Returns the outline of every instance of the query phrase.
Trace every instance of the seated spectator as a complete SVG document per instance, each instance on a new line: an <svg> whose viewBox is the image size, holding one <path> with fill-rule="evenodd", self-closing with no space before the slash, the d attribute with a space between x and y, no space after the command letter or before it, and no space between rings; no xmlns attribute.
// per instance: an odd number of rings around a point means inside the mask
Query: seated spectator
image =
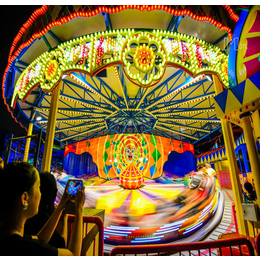
<svg viewBox="0 0 260 260"><path fill-rule="evenodd" d="M244 193L246 200L251 201L257 200L256 199L256 193L254 189L253 188L252 184L249 182L248 182L244 183L244 185L245 193Z"/></svg>
<svg viewBox="0 0 260 260"><path fill-rule="evenodd" d="M13 162L6 165L4 170L0 170L0 175L2 186L0 190L0 195L2 199L0 215L0 249L1 255L12 256L10 255L27 256L62 255L80 255L82 243L83 222L82 211L85 199L84 186L82 188L75 197L75 202L76 214L70 241L67 248L57 248L52 246L48 243L56 227L63 210L67 202L73 197L67 194L68 185L66 188L62 198L59 204L42 229L38 232L37 236L32 237L24 234L24 226L26 221L37 214L41 197L40 188L40 179L38 171L33 166L28 163L15 163Z"/></svg>
<svg viewBox="0 0 260 260"><path fill-rule="evenodd" d="M41 198L38 212L35 216L31 218L26 221L25 226L24 233L28 235L37 235L37 234L48 220L54 211L54 204L57 193L57 188L56 181L53 175L48 172L40 172L40 179L41 187L40 185ZM66 224L67 217L65 217L63 221L62 236L55 230L49 242L49 244L56 247L65 248L67 239L67 222Z"/></svg>
<svg viewBox="0 0 260 260"><path fill-rule="evenodd" d="M191 181L188 188L180 193L173 201L174 203L181 204L185 204L195 199L196 198L195 194L199 194L199 191L201 188L205 178L204 178L202 170L195 173L194 171L193 174L191 178Z"/></svg>
<svg viewBox="0 0 260 260"><path fill-rule="evenodd" d="M193 189L200 188L200 186L201 186L204 179L204 173L206 169L204 168L206 167L201 167L196 173L194 172L191 179L190 185L190 189Z"/></svg>
<svg viewBox="0 0 260 260"><path fill-rule="evenodd" d="M205 165L206 169L206 172L209 176L216 177L216 173L214 169L212 168L210 163L206 163Z"/></svg>
<svg viewBox="0 0 260 260"><path fill-rule="evenodd" d="M69 176L66 171L67 170L65 170L61 167L57 167L53 173L52 173L54 176L56 180L61 180L66 177L70 177Z"/></svg>

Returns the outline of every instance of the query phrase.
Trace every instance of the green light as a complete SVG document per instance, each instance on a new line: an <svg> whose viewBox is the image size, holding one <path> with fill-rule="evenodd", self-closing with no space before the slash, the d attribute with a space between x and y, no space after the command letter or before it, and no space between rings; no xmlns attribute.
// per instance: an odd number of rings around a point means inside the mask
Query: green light
<svg viewBox="0 0 260 260"><path fill-rule="evenodd" d="M78 71L85 72L92 76L103 67L103 61L107 67L122 62L124 71L130 80L134 83L142 87L149 87L158 83L162 76L167 65L173 66L178 65L189 71L194 78L199 73L208 72L217 73L224 86L228 87L228 81L226 71L228 63L228 56L224 54L217 48L210 44L190 36L186 35L159 30L154 30L153 33L144 31L140 32L136 32L132 29L124 29L96 33L77 38L63 43L59 45L53 50L49 52L45 52L32 62L22 73L18 79L15 86L11 104L12 107L17 96L23 101L27 95L35 86L40 85L42 90L49 92L58 84L63 74L69 71ZM139 48L145 43L143 49L146 53L146 55L129 47L134 42ZM101 45L105 53L98 53L98 46L101 37L105 38ZM199 68L199 62L198 57L202 57L202 62L207 66ZM128 61L129 55L133 57L136 52L136 55L131 62ZM196 42L199 42L200 49L196 51ZM146 74L146 79L144 80L142 74ZM156 50L150 47L156 45ZM101 60L96 64L97 58ZM154 62L159 59L159 63ZM132 71L134 67L136 71ZM260 62L260 55L258 59Z"/></svg>

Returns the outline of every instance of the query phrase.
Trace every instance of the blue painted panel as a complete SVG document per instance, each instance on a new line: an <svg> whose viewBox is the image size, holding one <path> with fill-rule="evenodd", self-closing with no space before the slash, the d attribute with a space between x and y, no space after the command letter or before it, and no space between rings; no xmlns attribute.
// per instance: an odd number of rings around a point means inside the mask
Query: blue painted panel
<svg viewBox="0 0 260 260"><path fill-rule="evenodd" d="M228 68L229 84L229 88L232 88L237 85L236 69L236 65L237 55L238 45L243 27L248 14L248 11L244 10L242 10L235 28L233 35L232 41L230 47L229 53Z"/></svg>
<svg viewBox="0 0 260 260"><path fill-rule="evenodd" d="M90 153L86 152L80 155L77 155L73 153L68 153L64 159L64 168L67 172L67 174L75 176L76 178L78 177L82 177L82 176L91 174L95 172L97 172L97 167L95 163L94 164L93 159Z"/></svg>
<svg viewBox="0 0 260 260"><path fill-rule="evenodd" d="M179 176L183 176L193 170L196 170L196 167L195 158L192 152L188 151L185 152L181 154L174 151L169 154L168 159L165 163L163 169L163 171L165 171L173 174Z"/></svg>
<svg viewBox="0 0 260 260"><path fill-rule="evenodd" d="M256 73L249 78L252 83L259 89L260 89L260 71ZM259 58L260 60L260 55Z"/></svg>
<svg viewBox="0 0 260 260"><path fill-rule="evenodd" d="M241 82L239 85L238 85L235 87L229 90L235 95L235 96L241 104L242 106L243 102L244 95L245 85L246 81Z"/></svg>
<svg viewBox="0 0 260 260"><path fill-rule="evenodd" d="M226 103L228 91L228 89L225 90L216 96L214 98L217 103L223 112L224 113L225 113Z"/></svg>

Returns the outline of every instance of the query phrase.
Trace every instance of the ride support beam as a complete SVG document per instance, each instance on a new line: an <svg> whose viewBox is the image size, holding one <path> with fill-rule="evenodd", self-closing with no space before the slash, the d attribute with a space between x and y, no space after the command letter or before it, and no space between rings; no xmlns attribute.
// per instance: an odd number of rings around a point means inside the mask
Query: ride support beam
<svg viewBox="0 0 260 260"><path fill-rule="evenodd" d="M220 163L220 161L216 161L215 163L214 161L214 167L216 172L218 172L222 171L221 161Z"/></svg>
<svg viewBox="0 0 260 260"><path fill-rule="evenodd" d="M229 168L230 176L231 177L232 189L233 192L235 205L238 224L239 234L246 235L248 235L247 232L246 228L247 224L245 220L244 221L242 206L243 201L242 192L242 187L240 181L236 158L234 147L233 138L233 134L230 122L226 120L222 119L221 118L221 122L224 139Z"/></svg>
<svg viewBox="0 0 260 260"><path fill-rule="evenodd" d="M254 180L255 189L257 196L257 203L259 207L260 205L260 198L259 200L260 192L260 165L256 144L253 133L253 130L251 126L250 115L247 113L240 115L241 121L242 119L242 123L245 139L245 140L248 152L249 159L252 171L252 175Z"/></svg>
<svg viewBox="0 0 260 260"><path fill-rule="evenodd" d="M29 151L30 147L31 138L26 138L26 140L24 152L23 162L27 162L28 160ZM27 136L31 136L32 134L33 127L33 123L30 121L28 128Z"/></svg>
<svg viewBox="0 0 260 260"><path fill-rule="evenodd" d="M231 178L232 188L234 199L237 217L239 232L240 234L244 235L248 235L247 224L248 223L244 220L242 206L243 200L242 191L242 187L240 182L239 173L237 165L235 152L234 145L234 139L231 124L228 120L225 119L221 119L221 123L224 140L228 162L230 175ZM217 76L213 75L213 79L216 95L222 92L223 91L223 87Z"/></svg>
<svg viewBox="0 0 260 260"><path fill-rule="evenodd" d="M53 147L55 132L56 121L58 108L60 91L62 85L61 81L57 87L53 90L52 95L50 107L49 116L47 125L47 129L45 139L44 151L42 160L42 164L41 171L50 171L51 161L52 159Z"/></svg>

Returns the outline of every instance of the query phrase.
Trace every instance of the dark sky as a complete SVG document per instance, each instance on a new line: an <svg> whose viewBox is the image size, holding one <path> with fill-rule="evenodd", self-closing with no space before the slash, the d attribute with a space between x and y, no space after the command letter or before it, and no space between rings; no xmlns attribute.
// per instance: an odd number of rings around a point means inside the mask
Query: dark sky
<svg viewBox="0 0 260 260"><path fill-rule="evenodd" d="M4 103L2 96L2 86L3 74L5 69L7 65L7 61L11 45L14 39L18 33L22 25L27 21L30 16L36 9L41 6L23 5L20 6L16 5L0 5L1 38L0 43L0 76L1 82L0 113L0 127L9 132L14 134L16 136L22 136L28 134L24 128L21 128L19 124L15 122L11 115L8 111L6 106Z"/></svg>

